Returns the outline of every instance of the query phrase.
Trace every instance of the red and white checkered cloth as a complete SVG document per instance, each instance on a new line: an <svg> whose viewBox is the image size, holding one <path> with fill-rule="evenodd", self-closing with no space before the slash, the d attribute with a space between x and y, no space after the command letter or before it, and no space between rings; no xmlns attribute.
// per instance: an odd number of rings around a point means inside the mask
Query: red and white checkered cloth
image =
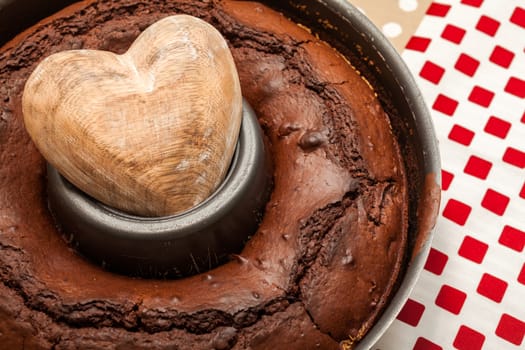
<svg viewBox="0 0 525 350"><path fill-rule="evenodd" d="M443 349L477 350L482 349L525 349L525 69L525 0L440 0L431 4L418 30L408 43L402 55L415 76L430 109L440 144L443 173L443 199L431 253L418 283L396 321L373 349L389 350L394 349L434 350Z"/></svg>

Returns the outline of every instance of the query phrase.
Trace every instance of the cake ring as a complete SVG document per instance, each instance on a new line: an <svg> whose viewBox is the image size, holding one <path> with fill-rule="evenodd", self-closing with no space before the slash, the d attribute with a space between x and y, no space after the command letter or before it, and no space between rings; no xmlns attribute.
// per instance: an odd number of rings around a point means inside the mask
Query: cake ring
<svg viewBox="0 0 525 350"><path fill-rule="evenodd" d="M272 173L269 159L266 155L262 133L253 109L243 100L243 119L240 135L235 154L226 178L217 190L204 202L180 214L157 218L136 216L111 208L88 196L68 182L51 165L47 165L48 195L51 211L67 239L77 250L107 269L133 276L152 277L180 277L205 272L228 260L230 255L240 253L249 236L254 234L263 215L265 205L271 190Z"/></svg>

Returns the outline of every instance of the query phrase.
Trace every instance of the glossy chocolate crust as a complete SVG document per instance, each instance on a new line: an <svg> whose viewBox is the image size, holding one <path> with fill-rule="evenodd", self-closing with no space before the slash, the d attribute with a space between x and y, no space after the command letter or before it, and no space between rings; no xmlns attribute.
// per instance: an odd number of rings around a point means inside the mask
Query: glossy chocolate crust
<svg viewBox="0 0 525 350"><path fill-rule="evenodd" d="M81 2L44 21L19 36L0 50L0 310L0 345L10 349L284 349L337 348L339 342L348 338L358 341L374 323L391 296L401 271L405 255L407 224L407 200L405 170L388 119L369 86L336 51L281 15L257 3L230 1L165 1L114 0ZM269 142L274 166L274 189L260 228L240 254L232 257L232 261L211 271L180 280L144 280L113 274L79 256L56 229L46 205L44 161L26 134L22 121L20 99L25 80L41 59L59 50L87 48L123 53L138 34L156 20L174 13L186 13L200 17L214 25L228 40L239 71L244 95L255 110Z"/></svg>

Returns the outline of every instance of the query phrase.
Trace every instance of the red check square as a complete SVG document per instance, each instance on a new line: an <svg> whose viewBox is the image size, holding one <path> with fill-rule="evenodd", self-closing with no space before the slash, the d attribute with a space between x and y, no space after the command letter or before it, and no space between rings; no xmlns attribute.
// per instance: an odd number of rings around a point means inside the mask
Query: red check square
<svg viewBox="0 0 525 350"><path fill-rule="evenodd" d="M524 263L520 272L518 276L518 282L524 285L525 285L525 263Z"/></svg>
<svg viewBox="0 0 525 350"><path fill-rule="evenodd" d="M462 53L457 60L455 65L455 69L467 75L473 77L480 64L480 62L476 59L466 54Z"/></svg>
<svg viewBox="0 0 525 350"><path fill-rule="evenodd" d="M510 66L515 56L516 55L512 52L498 45L496 45L489 59L492 62L502 67L507 68Z"/></svg>
<svg viewBox="0 0 525 350"><path fill-rule="evenodd" d="M422 52L425 52L430 44L431 43L431 39L422 37L414 36L412 36L408 42L406 46L406 49Z"/></svg>
<svg viewBox="0 0 525 350"><path fill-rule="evenodd" d="M467 5L475 7L480 7L483 2L483 0L462 0L461 3Z"/></svg>
<svg viewBox="0 0 525 350"><path fill-rule="evenodd" d="M503 156L503 161L510 164L520 168L525 168L525 152L523 152L519 150L512 147L508 147Z"/></svg>
<svg viewBox="0 0 525 350"><path fill-rule="evenodd" d="M477 291L479 294L484 296L498 303L501 302L508 287L508 283L500 279L489 274L485 273L482 277L478 286Z"/></svg>
<svg viewBox="0 0 525 350"><path fill-rule="evenodd" d="M490 36L495 36L495 35L497 31L500 26L500 22L490 17L483 15L482 15L479 20L476 26L476 29Z"/></svg>
<svg viewBox="0 0 525 350"><path fill-rule="evenodd" d="M427 339L422 337L419 337L416 341L415 346L414 344L413 350L443 350L443 348Z"/></svg>
<svg viewBox="0 0 525 350"><path fill-rule="evenodd" d="M455 100L444 95L440 94L441 95L438 95L432 107L435 110L443 113L447 115L452 116L454 113L459 103Z"/></svg>
<svg viewBox="0 0 525 350"><path fill-rule="evenodd" d="M470 130L458 125L454 125L451 130L448 136L449 139L459 143L463 145L468 146L470 145L475 135L475 133Z"/></svg>
<svg viewBox="0 0 525 350"><path fill-rule="evenodd" d="M440 17L445 17L452 6L444 4L433 2L429 7L427 10L426 14L428 15Z"/></svg>
<svg viewBox="0 0 525 350"><path fill-rule="evenodd" d="M501 244L518 252L522 252L525 247L525 232L517 229L511 226L506 225L503 229L498 242Z"/></svg>
<svg viewBox="0 0 525 350"><path fill-rule="evenodd" d="M525 9L518 7L516 7L512 15L511 14L510 22L515 24L521 27L525 28Z"/></svg>
<svg viewBox="0 0 525 350"><path fill-rule="evenodd" d="M448 256L445 254L434 248L431 248L430 252L424 267L427 271L431 272L437 275L441 275L443 271L448 260Z"/></svg>
<svg viewBox="0 0 525 350"><path fill-rule="evenodd" d="M525 98L525 80L522 80L518 78L512 77L511 77L507 83L505 87L504 91L516 96L520 98Z"/></svg>
<svg viewBox="0 0 525 350"><path fill-rule="evenodd" d="M453 180L454 176L453 174L444 170L442 170L442 188L444 191L448 190Z"/></svg>
<svg viewBox="0 0 525 350"><path fill-rule="evenodd" d="M475 156L471 156L466 165L464 169L465 173L484 180L487 178L490 171L492 167L492 163L485 160L481 158Z"/></svg>
<svg viewBox="0 0 525 350"><path fill-rule="evenodd" d="M525 322L522 321L512 316L504 313L501 317L496 330L496 335L505 340L513 344L518 346L522 344L525 333Z"/></svg>
<svg viewBox="0 0 525 350"><path fill-rule="evenodd" d="M466 299L467 295L463 292L451 286L447 285L443 285L441 288L435 301L436 305L452 313L457 315L460 313Z"/></svg>
<svg viewBox="0 0 525 350"><path fill-rule="evenodd" d="M444 217L462 226L466 223L472 209L471 207L461 202L454 199L450 199L447 203L444 209L443 214Z"/></svg>
<svg viewBox="0 0 525 350"><path fill-rule="evenodd" d="M419 75L425 79L437 85L445 73L445 69L434 63L429 61L427 61L422 68Z"/></svg>
<svg viewBox="0 0 525 350"><path fill-rule="evenodd" d="M470 236L466 236L463 241L458 251L458 254L463 257L476 263L481 264L485 256L488 249L488 245Z"/></svg>
<svg viewBox="0 0 525 350"><path fill-rule="evenodd" d="M476 331L466 326L462 325L459 330L456 336L453 344L456 349L461 350L478 350L482 349L483 344L485 340L485 336L479 332Z"/></svg>
<svg viewBox="0 0 525 350"><path fill-rule="evenodd" d="M443 31L441 35L441 37L447 40L456 44L460 44L463 38L466 33L467 32L463 29L453 25L447 25Z"/></svg>
<svg viewBox="0 0 525 350"><path fill-rule="evenodd" d="M489 107L495 95L492 91L486 89L479 86L475 86L472 90L468 98L468 100L481 106L486 108Z"/></svg>
<svg viewBox="0 0 525 350"><path fill-rule="evenodd" d="M482 207L500 216L503 215L510 201L510 198L502 194L491 189L488 189L481 203Z"/></svg>
<svg viewBox="0 0 525 350"><path fill-rule="evenodd" d="M485 132L500 138L505 139L511 127L510 123L497 117L493 116L491 116L488 121L484 129Z"/></svg>
<svg viewBox="0 0 525 350"><path fill-rule="evenodd" d="M418 325L421 318L423 314L425 309L424 305L409 298L400 312L397 317L397 319L414 327Z"/></svg>

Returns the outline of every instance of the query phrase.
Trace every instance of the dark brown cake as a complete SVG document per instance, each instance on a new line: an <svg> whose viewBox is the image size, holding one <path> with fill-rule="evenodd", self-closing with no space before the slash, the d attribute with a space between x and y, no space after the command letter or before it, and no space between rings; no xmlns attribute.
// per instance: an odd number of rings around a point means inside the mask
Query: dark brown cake
<svg viewBox="0 0 525 350"><path fill-rule="evenodd" d="M388 120L370 87L340 54L285 17L258 3L230 1L165 1L114 0L81 2L36 25L0 49L0 344L1 349L335 349L342 340L358 341L366 334L388 302L402 268L406 246L407 216L406 178L403 163ZM26 79L41 59L60 50L87 48L123 53L140 32L161 17L182 12L202 18L216 27L228 40L239 71L243 93L256 112L269 142L274 165L274 189L260 227L241 253L230 262L204 274L177 280L152 280L132 278L108 272L77 254L58 233L46 205L45 163L24 130L20 99Z"/></svg>

